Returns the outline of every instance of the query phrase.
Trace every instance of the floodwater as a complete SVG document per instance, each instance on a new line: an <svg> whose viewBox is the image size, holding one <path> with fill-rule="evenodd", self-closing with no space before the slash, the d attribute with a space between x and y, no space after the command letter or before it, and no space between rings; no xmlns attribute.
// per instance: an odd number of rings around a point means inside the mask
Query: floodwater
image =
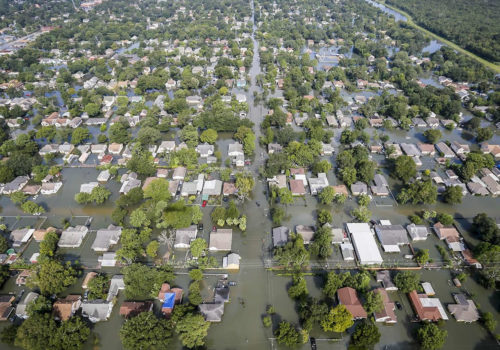
<svg viewBox="0 0 500 350"><path fill-rule="evenodd" d="M383 11L384 12L394 17L396 21L400 21L407 22L407 17L403 15L398 12L391 9L375 1L371 0L366 0L367 2Z"/></svg>
<svg viewBox="0 0 500 350"><path fill-rule="evenodd" d="M264 268L270 261L271 240L270 232L272 225L269 215L266 184L257 178L258 168L263 165L265 151L257 142L254 160L249 169L255 176L257 181L252 198L239 206L241 213L247 215L247 233L233 232L233 251L242 256L240 272L229 275L229 280L237 282L237 286L231 288L231 301L226 305L222 322L211 326L207 340L207 349L285 349L273 340L273 329L263 327L261 320L268 305L273 305L277 311L272 320L274 329L282 319L298 324L297 305L287 296L287 289L292 279L288 276L280 276ZM115 178L105 185L113 192L112 198L100 206L79 206L73 199L81 183L95 181L99 172L93 168L64 168L63 173L64 184L58 194L51 196L40 196L36 201L48 207L46 226L50 224L60 226L61 219L66 218L73 224L81 223L87 215L93 217L91 229L94 230L108 225L119 185ZM396 292L390 292L391 299L400 301L403 306L403 310L396 310L399 322L392 326L378 325L382 336L376 349L417 349L414 333L419 324L410 322L413 312L406 296ZM297 200L286 208L287 216L282 224L292 229L299 224L314 225L317 210L324 208L331 210L334 215L333 224L336 228L351 220L349 213L356 205L354 200L350 199L342 206L320 206L315 198L308 196ZM449 334L444 349L497 349L497 344L478 323L467 325L456 322L449 314L450 319L444 326ZM491 198L478 198L469 196L459 205L449 206L442 203L417 209L430 209L453 214L458 220L460 230L466 241L477 242L467 232L467 220L479 212L485 212L492 216L498 216L498 200ZM93 325L93 334L85 346L85 350L96 349L122 350L118 334L123 320L118 314L119 306L125 298L121 292L109 320ZM375 201L369 205L375 219L389 219L394 224L409 224L407 217L415 212L415 207L398 204L393 200ZM250 73L252 83L246 94L249 106L248 116L255 123L254 130L258 140L261 134L259 124L268 111L264 106L253 104L253 91L261 92L255 83L255 77L261 73L259 62L259 44L254 38L254 55ZM485 290L470 277L460 290L470 294L482 311L489 311L498 316L500 305L499 293ZM451 284L451 271L421 271L423 281L430 281L444 306L453 302L452 294L460 291ZM346 349L349 339L347 334L340 341L328 340L335 335L324 333L316 326L311 333L317 340L317 349ZM93 266L98 256L89 249L96 234L91 232L83 243L78 257L69 249L65 251L67 259L79 259L85 266ZM413 129L408 132L396 130L388 133L395 142L413 142L422 138L422 130ZM429 249L434 262L439 262L440 257L436 247L445 245L433 235L425 241L414 244L414 248ZM19 209L13 206L8 198L2 197L0 201L3 216L12 216L5 223L16 223L15 216L22 215ZM306 276L310 295L321 299L322 275ZM343 260L339 250L336 246L332 257L320 265L332 269L349 266ZM403 256L409 253L405 250L396 254L383 254L385 261L398 266L413 264ZM211 292L218 276L209 274L203 281L203 295L209 302ZM225 159L230 136L221 134L217 145ZM205 231L202 236L207 239L211 224L209 215L212 208L203 208ZM2 289L1 293L18 292L25 287L16 287L12 277ZM178 274L175 284L187 290L190 278L184 274ZM446 140L462 139L460 131L444 131ZM38 244L32 242L24 254L27 259L38 249ZM82 277L67 293L82 293L81 287ZM421 158L425 167L434 168L433 160ZM182 349L180 342L174 338L169 348ZM331 171L328 178L332 184L338 184ZM310 344L297 346L297 349L310 349ZM106 268L107 273L117 273L118 269ZM339 139L340 131L335 130L335 138ZM2 322L0 328L7 326L9 322ZM1 349L12 349L3 343ZM95 336L98 340L98 346L93 345ZM389 178L392 189L395 181ZM216 275L221 271L207 271ZM494 142L499 142L496 134ZM316 268L321 264L314 262Z"/></svg>

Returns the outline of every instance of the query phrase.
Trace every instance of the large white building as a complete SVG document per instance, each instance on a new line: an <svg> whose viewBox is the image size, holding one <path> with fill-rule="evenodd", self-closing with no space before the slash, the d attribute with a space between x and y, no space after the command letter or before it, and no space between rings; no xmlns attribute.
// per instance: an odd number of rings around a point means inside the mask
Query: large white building
<svg viewBox="0 0 500 350"><path fill-rule="evenodd" d="M381 264L383 260L374 237L374 235L367 223L349 223L345 225L351 237L357 256L361 265L368 265Z"/></svg>

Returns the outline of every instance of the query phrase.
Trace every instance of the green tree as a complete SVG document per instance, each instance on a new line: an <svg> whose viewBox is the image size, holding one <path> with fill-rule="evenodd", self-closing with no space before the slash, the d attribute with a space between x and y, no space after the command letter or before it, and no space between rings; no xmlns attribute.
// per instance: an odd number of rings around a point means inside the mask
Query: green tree
<svg viewBox="0 0 500 350"><path fill-rule="evenodd" d="M408 183L408 181L416 175L416 165L411 156L402 155L397 158L394 163L394 167L393 172L394 176L402 180L403 182Z"/></svg>
<svg viewBox="0 0 500 350"><path fill-rule="evenodd" d="M95 103L88 103L85 107L85 111L89 116L90 117L94 117L98 114L100 109L98 105Z"/></svg>
<svg viewBox="0 0 500 350"><path fill-rule="evenodd" d="M417 180L401 190L397 197L398 201L404 204L408 202L415 205L418 204L435 204L437 197L437 188L432 184L430 180Z"/></svg>
<svg viewBox="0 0 500 350"><path fill-rule="evenodd" d="M454 219L452 215L444 213L438 213L436 217L437 221L446 226L449 226L453 224L454 223Z"/></svg>
<svg viewBox="0 0 500 350"><path fill-rule="evenodd" d="M197 306L203 302L203 299L201 293L201 288L200 281L194 281L189 285L189 289L188 298L191 305Z"/></svg>
<svg viewBox="0 0 500 350"><path fill-rule="evenodd" d="M189 271L189 275L192 280L197 281L201 281L203 278L203 274L202 270L198 269L193 269Z"/></svg>
<svg viewBox="0 0 500 350"><path fill-rule="evenodd" d="M323 209L321 209L318 211L317 220L320 225L323 225L331 222L333 219L332 213L330 211Z"/></svg>
<svg viewBox="0 0 500 350"><path fill-rule="evenodd" d="M38 215L44 213L45 211L44 207L35 203L31 201L26 201L21 205L21 209L22 209L24 213L35 215Z"/></svg>
<svg viewBox="0 0 500 350"><path fill-rule="evenodd" d="M213 129L207 129L201 133L200 137L200 141L204 143L214 144L217 141L218 135L217 131Z"/></svg>
<svg viewBox="0 0 500 350"><path fill-rule="evenodd" d="M155 240L153 240L147 245L146 250L146 254L153 259L157 257L159 245L159 242Z"/></svg>
<svg viewBox="0 0 500 350"><path fill-rule="evenodd" d="M339 304L338 306L331 308L329 312L325 318L320 322L322 329L326 332L330 331L333 332L341 333L348 329L354 324L352 315L343 304Z"/></svg>
<svg viewBox="0 0 500 350"><path fill-rule="evenodd" d="M254 187L255 183L255 181L253 175L249 173L245 172L241 172L236 174L236 179L235 186L238 190L238 196L243 199L245 199L249 197Z"/></svg>
<svg viewBox="0 0 500 350"><path fill-rule="evenodd" d="M482 316L482 321L485 327L490 333L494 333L495 330L497 325L497 322L491 312L485 312Z"/></svg>
<svg viewBox="0 0 500 350"><path fill-rule="evenodd" d="M169 182L165 179L159 178L150 182L144 190L144 198L151 198L154 202L165 201L170 200L171 196L169 189Z"/></svg>
<svg viewBox="0 0 500 350"><path fill-rule="evenodd" d="M323 226L318 228L314 234L314 238L312 243L310 245L310 253L317 256L321 259L325 259L329 257L333 252L331 241L331 227L327 226Z"/></svg>
<svg viewBox="0 0 500 350"><path fill-rule="evenodd" d="M345 184L346 186L350 186L354 183L356 182L357 174L356 169L350 167L346 167L346 168L341 169L340 174L341 179Z"/></svg>
<svg viewBox="0 0 500 350"><path fill-rule="evenodd" d="M358 198L358 202L360 206L365 206L365 207L369 205L371 201L371 197L365 194L361 194Z"/></svg>
<svg viewBox="0 0 500 350"><path fill-rule="evenodd" d="M50 259L43 259L36 267L34 275L32 276L29 284L38 287L41 293L45 295L57 294L62 292L71 285L76 282L77 277L77 273L68 261L65 265L58 261Z"/></svg>
<svg viewBox="0 0 500 350"><path fill-rule="evenodd" d="M420 249L415 256L415 260L418 264L423 265L424 265L428 262L430 258L428 249Z"/></svg>
<svg viewBox="0 0 500 350"><path fill-rule="evenodd" d="M422 349L427 350L436 350L440 349L444 346L447 336L447 331L439 328L439 326L433 323L424 323L417 331L417 337Z"/></svg>
<svg viewBox="0 0 500 350"><path fill-rule="evenodd" d="M479 237L482 240L487 242L496 244L500 244L500 229L497 225L494 219L490 218L485 213L481 213L476 215L473 219L473 228L475 232Z"/></svg>
<svg viewBox="0 0 500 350"><path fill-rule="evenodd" d="M130 223L132 226L137 228L145 226L149 226L150 222L150 221L145 212L142 208L139 208L131 212L130 219Z"/></svg>
<svg viewBox="0 0 500 350"><path fill-rule="evenodd" d="M280 206L276 206L271 208L271 213L273 224L278 225L280 225L282 221L286 214L284 209Z"/></svg>
<svg viewBox="0 0 500 350"><path fill-rule="evenodd" d="M323 160L316 162L313 166L313 172L317 174L320 173L326 173L331 170L332 166L330 162L327 160Z"/></svg>
<svg viewBox="0 0 500 350"><path fill-rule="evenodd" d="M282 247L275 248L274 255L275 260L277 260L279 264L285 267L293 267L298 268L309 265L309 252L305 248L303 238L299 235L294 235L292 234L289 241Z"/></svg>
<svg viewBox="0 0 500 350"><path fill-rule="evenodd" d="M370 210L368 210L368 208L364 206L361 206L351 211L351 215L359 221L362 222L368 222L371 218L372 214Z"/></svg>
<svg viewBox="0 0 500 350"><path fill-rule="evenodd" d="M377 326L373 322L364 320L366 321L359 323L352 335L351 341L349 349L358 350L367 350L371 349L379 342L381 335Z"/></svg>
<svg viewBox="0 0 500 350"><path fill-rule="evenodd" d="M210 323L205 321L202 315L198 314L188 314L176 323L176 330L183 345L189 348L199 347L204 346L205 342L205 337L207 336Z"/></svg>
<svg viewBox="0 0 500 350"><path fill-rule="evenodd" d="M155 267L149 267L145 265L137 263L124 267L123 271L125 287L125 294L128 299L133 299L143 300L151 297L151 295L157 295L162 283L166 282L172 284L175 278L175 277L172 271L172 267L168 265L164 265L157 268Z"/></svg>
<svg viewBox="0 0 500 350"><path fill-rule="evenodd" d="M294 275L292 280L292 284L288 290L288 294L290 298L294 299L298 299L306 297L308 294L307 284L305 279L301 274L298 274Z"/></svg>
<svg viewBox="0 0 500 350"><path fill-rule="evenodd" d="M327 276L327 279L322 291L326 296L332 299L334 298L338 289L342 287L344 280L341 275L338 274L334 271L330 271Z"/></svg>
<svg viewBox="0 0 500 350"><path fill-rule="evenodd" d="M90 329L81 317L72 317L67 320L62 322L58 328L57 331L52 349L69 350L81 350L88 339L90 335Z"/></svg>
<svg viewBox="0 0 500 350"><path fill-rule="evenodd" d="M161 139L161 133L158 129L151 127L147 126L145 127L141 127L137 135L136 139L140 144L144 146L153 145Z"/></svg>
<svg viewBox="0 0 500 350"><path fill-rule="evenodd" d="M432 144L435 144L441 139L442 135L441 131L437 129L429 129L425 131L423 135L428 140L426 141Z"/></svg>
<svg viewBox="0 0 500 350"><path fill-rule="evenodd" d="M89 138L90 134L87 128L82 127L78 127L73 130L71 137L71 144L76 145L80 144Z"/></svg>
<svg viewBox="0 0 500 350"><path fill-rule="evenodd" d="M479 143L489 140L493 137L493 130L489 128L478 128L476 131L476 141Z"/></svg>
<svg viewBox="0 0 500 350"><path fill-rule="evenodd" d="M379 312L384 308L382 296L379 292L371 291L366 294L366 298L365 302L363 306L367 313L371 314L375 312Z"/></svg>
<svg viewBox="0 0 500 350"><path fill-rule="evenodd" d="M299 342L299 333L291 323L283 321L279 324L279 328L275 332L275 334L278 344L283 344L289 347L296 346Z"/></svg>
<svg viewBox="0 0 500 350"><path fill-rule="evenodd" d="M53 257L57 248L57 244L59 240L59 238L58 234L54 231L49 231L45 236L42 242L40 242L40 247L39 252L41 256L49 257Z"/></svg>
<svg viewBox="0 0 500 350"><path fill-rule="evenodd" d="M404 271L398 273L395 277L394 281L399 290L404 293L409 293L414 290L419 290L420 286L420 275L409 271Z"/></svg>
<svg viewBox="0 0 500 350"><path fill-rule="evenodd" d="M448 186L443 193L443 199L446 203L451 204L457 204L462 202L463 192L462 193L462 188L459 186Z"/></svg>
<svg viewBox="0 0 500 350"><path fill-rule="evenodd" d="M0 253L5 253L7 250L9 246L8 247L8 242L6 238L5 237L0 235Z"/></svg>
<svg viewBox="0 0 500 350"><path fill-rule="evenodd" d="M111 194L111 191L110 191L106 188L102 186L98 186L93 188L90 194L90 200L92 201L96 204L102 204L108 199Z"/></svg>
<svg viewBox="0 0 500 350"><path fill-rule="evenodd" d="M195 258L199 258L205 249L207 249L207 242L202 238L197 238L191 242L190 245L190 249L191 255Z"/></svg>
<svg viewBox="0 0 500 350"><path fill-rule="evenodd" d="M20 204L24 203L27 198L27 195L24 193L20 191L19 191L12 193L10 196L10 198L13 204Z"/></svg>
<svg viewBox="0 0 500 350"><path fill-rule="evenodd" d="M322 190L318 196L322 204L330 204L332 203L335 196L335 191L333 187L329 186Z"/></svg>
<svg viewBox="0 0 500 350"><path fill-rule="evenodd" d="M120 330L120 338L124 347L124 348L132 350L139 349L167 349L172 335L172 330L171 325L168 320L156 317L153 312L143 312L138 315L125 322Z"/></svg>
<svg viewBox="0 0 500 350"><path fill-rule="evenodd" d="M280 201L280 203L286 206L290 204L293 204L294 200L292 192L287 188L281 188L278 190Z"/></svg>
<svg viewBox="0 0 500 350"><path fill-rule="evenodd" d="M110 281L109 277L103 274L99 274L90 280L88 284L88 299L91 300L101 299L105 300L109 289Z"/></svg>
<svg viewBox="0 0 500 350"><path fill-rule="evenodd" d="M54 344L54 336L57 332L57 324L49 313L43 314L36 314L24 321L17 330L15 345L27 350L39 350L52 349Z"/></svg>

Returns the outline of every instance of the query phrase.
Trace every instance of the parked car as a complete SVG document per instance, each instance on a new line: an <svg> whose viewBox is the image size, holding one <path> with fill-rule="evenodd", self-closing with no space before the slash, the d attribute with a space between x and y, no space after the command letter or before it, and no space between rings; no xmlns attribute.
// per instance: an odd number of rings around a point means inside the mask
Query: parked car
<svg viewBox="0 0 500 350"><path fill-rule="evenodd" d="M400 302L396 301L395 304L395 305L398 309L399 310L403 309L402 308L402 306Z"/></svg>
<svg viewBox="0 0 500 350"><path fill-rule="evenodd" d="M207 203L207 200L204 200L202 203L202 207L206 207Z"/></svg>
<svg viewBox="0 0 500 350"><path fill-rule="evenodd" d="M238 284L234 281L229 281L228 285L231 286L235 286Z"/></svg>
<svg viewBox="0 0 500 350"><path fill-rule="evenodd" d="M311 348L312 350L316 350L317 348L316 341L314 337L312 337L310 338Z"/></svg>
<svg viewBox="0 0 500 350"><path fill-rule="evenodd" d="M199 231L203 231L204 225L203 227L203 223L199 223L198 225L198 229Z"/></svg>

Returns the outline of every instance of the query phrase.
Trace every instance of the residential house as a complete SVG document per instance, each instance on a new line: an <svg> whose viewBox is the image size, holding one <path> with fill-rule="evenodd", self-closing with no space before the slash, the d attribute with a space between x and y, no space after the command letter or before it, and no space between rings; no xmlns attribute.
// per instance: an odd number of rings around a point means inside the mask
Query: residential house
<svg viewBox="0 0 500 350"><path fill-rule="evenodd" d="M289 182L291 191L293 196L303 196L307 193L306 192L303 181L302 180L298 180L292 179Z"/></svg>
<svg viewBox="0 0 500 350"><path fill-rule="evenodd" d="M186 175L187 169L184 167L177 167L176 169L175 167L172 178L174 180L180 180L180 181L184 180L184 179Z"/></svg>
<svg viewBox="0 0 500 350"><path fill-rule="evenodd" d="M27 184L29 180L29 176L19 176L10 182L5 184L2 190L2 193L8 195L19 191Z"/></svg>
<svg viewBox="0 0 500 350"><path fill-rule="evenodd" d="M124 147L123 144L119 143L111 143L108 147L108 152L111 154L115 155L119 155L122 151Z"/></svg>
<svg viewBox="0 0 500 350"><path fill-rule="evenodd" d="M268 178L267 180L269 188L271 188L274 186L278 188L279 189L283 188L287 188L287 182L286 175L280 174L281 175L276 175L272 178Z"/></svg>
<svg viewBox="0 0 500 350"><path fill-rule="evenodd" d="M455 154L448 145L443 142L438 142L435 146L439 153L440 152L444 158L451 158L455 157Z"/></svg>
<svg viewBox="0 0 500 350"><path fill-rule="evenodd" d="M438 222L438 223L434 224L433 228L436 234L440 240L445 240L449 247L454 251L460 251L464 250L463 245L460 241L460 237L459 233L454 226L445 226Z"/></svg>
<svg viewBox="0 0 500 350"><path fill-rule="evenodd" d="M27 228L24 228L20 229L16 229L11 232L9 237L12 242L12 246L15 247L19 247L23 244L27 242L32 236L35 230L36 229Z"/></svg>
<svg viewBox="0 0 500 350"><path fill-rule="evenodd" d="M406 229L412 240L413 241L421 241L426 240L430 233L427 227L422 225L417 225L413 223L406 226Z"/></svg>
<svg viewBox="0 0 500 350"><path fill-rule="evenodd" d="M289 230L287 227L281 226L280 227L276 227L272 229L272 233L273 247L281 247L285 245L288 241L289 235Z"/></svg>
<svg viewBox="0 0 500 350"><path fill-rule="evenodd" d="M143 312L147 312L152 310L153 304L152 302L148 301L141 302L135 301L126 301L121 304L119 311L119 314L127 319L138 315Z"/></svg>
<svg viewBox="0 0 500 350"><path fill-rule="evenodd" d="M198 306L199 310L202 315L207 322L221 322L222 320L222 316L224 312L224 303L203 303L199 305Z"/></svg>
<svg viewBox="0 0 500 350"><path fill-rule="evenodd" d="M395 308L395 303L390 301L389 296L385 288L378 288L373 292L382 296L383 307L379 312L374 312L375 320L377 322L381 322L393 324L397 322L397 317L394 312Z"/></svg>
<svg viewBox="0 0 500 350"><path fill-rule="evenodd" d="M409 243L407 236L407 233L404 227L400 225L375 225L374 228L380 242L385 252L400 252L399 246L404 245Z"/></svg>
<svg viewBox="0 0 500 350"><path fill-rule="evenodd" d="M347 310L351 313L353 319L367 319L367 314L362 305L357 295L356 290L350 287L344 287L337 290L337 294L339 303L345 306Z"/></svg>
<svg viewBox="0 0 500 350"><path fill-rule="evenodd" d="M303 237L304 244L310 244L312 241L314 236L315 230L314 226L297 225L295 228L297 234L301 235L302 239Z"/></svg>
<svg viewBox="0 0 500 350"><path fill-rule="evenodd" d="M96 272L88 272L86 275L82 284L82 289L87 289L88 287L89 282L95 277L98 275Z"/></svg>
<svg viewBox="0 0 500 350"><path fill-rule="evenodd" d="M318 173L318 177L316 178L311 178L311 176L308 180L309 182L309 186L311 194L311 195L315 195L319 194L322 190L328 186L329 186L329 183L327 177L325 173Z"/></svg>
<svg viewBox="0 0 500 350"><path fill-rule="evenodd" d="M97 179L98 182L106 182L110 179L111 175L108 169L101 171L98 176Z"/></svg>
<svg viewBox="0 0 500 350"><path fill-rule="evenodd" d="M230 182L224 182L223 185L223 196L225 196L236 195L238 191L234 183Z"/></svg>
<svg viewBox="0 0 500 350"><path fill-rule="evenodd" d="M27 312L27 309L28 305L35 301L39 296L39 294L34 292L28 292L22 301L21 301L17 304L15 312L16 316L23 319L27 319L29 316Z"/></svg>
<svg viewBox="0 0 500 350"><path fill-rule="evenodd" d="M216 231L212 231L210 234L209 251L230 251L232 243L232 229L216 229Z"/></svg>
<svg viewBox="0 0 500 350"><path fill-rule="evenodd" d="M334 149L333 145L329 144L322 143L322 146L321 155L328 156L329 156L333 155L334 151Z"/></svg>
<svg viewBox="0 0 500 350"><path fill-rule="evenodd" d="M113 303L100 299L88 301L82 303L81 306L82 312L82 316L89 319L93 323L107 320L111 314L113 306Z"/></svg>
<svg viewBox="0 0 500 350"><path fill-rule="evenodd" d="M419 320L424 321L438 321L442 319L449 320L445 312L439 299L437 298L430 298L425 294L418 294L415 290L409 293L409 298L415 312Z"/></svg>
<svg viewBox="0 0 500 350"><path fill-rule="evenodd" d="M205 181L203 187L202 195L203 199L208 199L209 196L217 196L221 195L222 189L222 184L223 184L221 180L214 179L214 180Z"/></svg>
<svg viewBox="0 0 500 350"><path fill-rule="evenodd" d="M85 226L79 225L74 227L68 227L67 229L63 230L60 238L58 243L58 247L63 248L78 248L81 244L88 232L88 228Z"/></svg>
<svg viewBox="0 0 500 350"><path fill-rule="evenodd" d="M365 223L347 223L346 226L347 230L350 235L357 255L359 260L360 264L364 265L381 264L383 261L369 225Z"/></svg>
<svg viewBox="0 0 500 350"><path fill-rule="evenodd" d="M42 183L41 188L41 194L47 195L56 194L62 186L64 184L61 182L52 182L50 183Z"/></svg>
<svg viewBox="0 0 500 350"><path fill-rule="evenodd" d="M233 270L239 270L240 260L241 260L241 256L235 253L231 253L224 257L223 258L223 267L224 269Z"/></svg>
<svg viewBox="0 0 500 350"><path fill-rule="evenodd" d="M117 261L115 252L108 252L106 253L105 253L101 256L98 257L98 263L99 263L101 267L112 267L116 266Z"/></svg>
<svg viewBox="0 0 500 350"><path fill-rule="evenodd" d="M0 295L0 321L7 321L14 310L14 306L13 308L12 303L15 299L15 295Z"/></svg>
<svg viewBox="0 0 500 350"><path fill-rule="evenodd" d="M79 309L81 305L81 295L69 295L62 299L58 299L53 305L53 313L56 319L62 321L66 321L76 313Z"/></svg>
<svg viewBox="0 0 500 350"><path fill-rule="evenodd" d="M450 304L447 306L448 310L455 318L458 322L462 322L469 323L476 322L479 318L479 313L475 304L473 300L467 299L465 295L460 293L460 294L453 294L456 304Z"/></svg>
<svg viewBox="0 0 500 350"><path fill-rule="evenodd" d="M108 251L111 246L117 244L120 238L122 232L122 228L118 226L109 225L107 229L99 229L96 234L96 237L92 245L91 249L97 252L103 252Z"/></svg>
<svg viewBox="0 0 500 350"><path fill-rule="evenodd" d="M134 188L140 187L141 185L141 181L136 177L138 177L136 173L132 172L127 174L122 175L121 179L119 180L123 183L119 191L119 193L123 194L127 194Z"/></svg>
<svg viewBox="0 0 500 350"><path fill-rule="evenodd" d="M493 196L497 196L500 195L500 184L493 179L492 177L488 176L483 176L481 179L481 180L486 186L488 190Z"/></svg>
<svg viewBox="0 0 500 350"><path fill-rule="evenodd" d="M368 194L368 188L366 184L362 182L359 181L351 185L351 191L354 196L359 196L363 194L366 195Z"/></svg>
<svg viewBox="0 0 500 350"><path fill-rule="evenodd" d="M303 168L291 168L290 171L290 175L296 180L300 180L302 181L304 186L306 186L308 182L307 183L307 178L305 174L305 169Z"/></svg>
<svg viewBox="0 0 500 350"><path fill-rule="evenodd" d="M174 151L176 146L175 141L162 141L157 151L158 154L166 153L170 153Z"/></svg>
<svg viewBox="0 0 500 350"><path fill-rule="evenodd" d="M97 182L91 182L89 183L84 183L80 185L80 193L86 193L90 194L94 188L98 187L99 185L99 183Z"/></svg>
<svg viewBox="0 0 500 350"><path fill-rule="evenodd" d="M196 225L191 225L190 227L177 229L175 233L175 239L174 248L179 249L188 249L192 240L196 239L197 233L197 229Z"/></svg>
<svg viewBox="0 0 500 350"><path fill-rule="evenodd" d="M435 147L433 144L419 143L418 142L417 146L420 151L421 154L424 155L434 156L435 154Z"/></svg>
<svg viewBox="0 0 500 350"><path fill-rule="evenodd" d="M398 289L391 279L390 272L389 270L378 270L376 274L376 278L377 282L381 283L385 290L394 291L398 290Z"/></svg>

